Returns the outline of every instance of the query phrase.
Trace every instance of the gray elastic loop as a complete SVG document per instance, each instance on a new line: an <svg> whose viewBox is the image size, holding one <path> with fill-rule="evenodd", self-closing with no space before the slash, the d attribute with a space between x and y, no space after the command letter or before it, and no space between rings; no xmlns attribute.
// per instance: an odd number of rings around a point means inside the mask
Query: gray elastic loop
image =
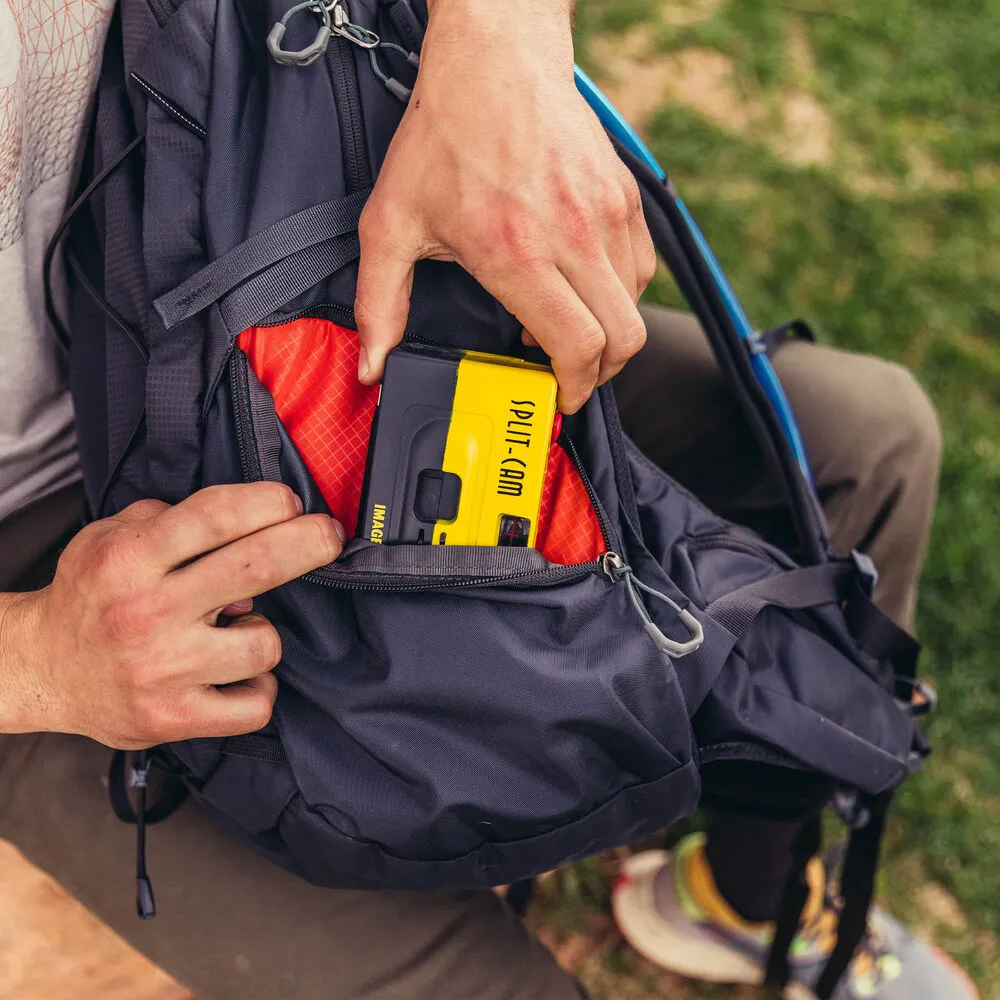
<svg viewBox="0 0 1000 1000"><path fill-rule="evenodd" d="M688 655L700 648L704 641L704 633L700 622L691 614L666 595L648 586L637 578L628 566L623 566L620 577L624 580L632 604L643 622L644 628L659 651L673 658L680 658ZM676 612L680 620L688 630L691 637L688 641L683 643L670 639L654 624L637 592L636 588L664 602Z"/></svg>
<svg viewBox="0 0 1000 1000"><path fill-rule="evenodd" d="M274 60L283 65L304 67L313 63L327 51L332 34L331 22L329 11L324 3L315 4L312 0L294 6L273 26L267 37L267 49ZM281 45L285 35L288 21L299 11L310 9L319 14L322 20L315 39L309 46L297 51L284 50Z"/></svg>

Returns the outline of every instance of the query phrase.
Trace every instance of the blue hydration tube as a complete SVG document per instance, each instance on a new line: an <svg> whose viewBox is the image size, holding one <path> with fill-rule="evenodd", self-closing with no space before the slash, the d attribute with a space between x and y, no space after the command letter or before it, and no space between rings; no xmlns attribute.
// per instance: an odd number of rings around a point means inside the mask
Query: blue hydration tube
<svg viewBox="0 0 1000 1000"><path fill-rule="evenodd" d="M666 174L645 144L627 121L583 70L576 66L575 77L578 88L605 128L633 154L649 167L662 180L666 181ZM800 430L789 402L778 377L766 353L751 353L751 362L754 373L777 414L783 431L796 460L808 482L812 483L811 471ZM732 321L743 340L754 339L755 332L714 254L684 203L677 197L677 204L710 271Z"/></svg>

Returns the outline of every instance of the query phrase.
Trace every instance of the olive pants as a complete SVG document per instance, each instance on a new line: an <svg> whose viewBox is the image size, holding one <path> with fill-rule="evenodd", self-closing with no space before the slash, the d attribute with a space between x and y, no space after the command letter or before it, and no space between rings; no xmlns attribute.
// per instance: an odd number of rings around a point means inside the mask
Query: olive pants
<svg viewBox="0 0 1000 1000"><path fill-rule="evenodd" d="M220 832L191 803L149 834L149 855L160 911L155 921L141 922L134 913L134 829L119 824L108 807L105 778L110 751L79 736L0 736L0 832L134 945L204 1000L555 1000L582 997L582 989L525 930L503 902L490 892L426 894L371 893L317 889L265 861ZM775 362L799 419L837 547L867 550L881 570L878 601L900 624L911 625L916 587L933 513L941 445L937 418L926 396L904 369L880 360L793 341L782 349ZM780 523L779 495L694 322L682 314L647 309L649 343L616 380L624 427L646 453L721 513L756 524ZM80 519L79 493L72 491L47 499L0 526L0 590L43 585L59 549Z"/></svg>

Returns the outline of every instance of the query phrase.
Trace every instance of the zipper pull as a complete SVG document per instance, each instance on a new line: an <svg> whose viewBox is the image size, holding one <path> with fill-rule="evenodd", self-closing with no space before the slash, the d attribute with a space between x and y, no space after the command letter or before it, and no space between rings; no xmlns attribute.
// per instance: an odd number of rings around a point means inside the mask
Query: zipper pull
<svg viewBox="0 0 1000 1000"><path fill-rule="evenodd" d="M315 3L311 0L307 0L290 8L273 26L267 37L266 43L269 54L278 64L302 67L312 64L326 52L333 31L330 10L323 2ZM296 15L306 10L319 16L320 24L313 42L301 50L284 50L282 44L289 21ZM341 0L334 0L334 7Z"/></svg>
<svg viewBox="0 0 1000 1000"><path fill-rule="evenodd" d="M351 22L346 0L332 0L328 4L322 0L306 0L289 9L273 26L267 38L267 48L273 59L280 64L301 67L308 66L324 55L328 48L330 40L334 35L341 37L364 49L373 50L381 44L381 40L375 32ZM310 12L319 18L320 24L313 42L304 48L296 51L283 49L282 44L289 21L298 13Z"/></svg>
<svg viewBox="0 0 1000 1000"><path fill-rule="evenodd" d="M333 0L326 8L331 18L331 32L344 38L361 48L373 50L381 45L381 40L378 34L366 28L351 22L346 0Z"/></svg>
<svg viewBox="0 0 1000 1000"><path fill-rule="evenodd" d="M604 573L615 583L624 581L631 601L653 643L660 652L671 658L681 658L694 652L701 647L704 641L704 633L701 623L689 612L683 609L668 596L648 586L636 577L631 567L627 565L619 554L609 551L601 558ZM654 624L639 594L639 590L664 602L676 612L680 620L688 630L691 638L686 642L679 642L668 637Z"/></svg>
<svg viewBox="0 0 1000 1000"><path fill-rule="evenodd" d="M149 777L152 767L152 760L149 750L141 750L137 762L132 768L129 781L130 787L137 790L136 823L136 906L138 915L145 920L152 919L156 913L156 908L152 885L146 866L146 831L147 793Z"/></svg>

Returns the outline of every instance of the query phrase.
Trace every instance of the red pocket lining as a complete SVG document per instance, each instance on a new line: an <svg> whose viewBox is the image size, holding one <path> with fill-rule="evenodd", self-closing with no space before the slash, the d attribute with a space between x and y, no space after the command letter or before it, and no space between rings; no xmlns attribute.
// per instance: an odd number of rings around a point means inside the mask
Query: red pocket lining
<svg viewBox="0 0 1000 1000"><path fill-rule="evenodd" d="M246 354L254 372L273 397L276 413L295 445L335 517L352 533L356 532L369 439L378 396L378 387L366 387L357 382L359 343L356 332L319 318L302 318L281 326L251 328L240 335L238 345ZM582 478L563 448L554 442L550 451L540 513L537 548L548 561L562 566L595 561L605 548L600 526Z"/></svg>

